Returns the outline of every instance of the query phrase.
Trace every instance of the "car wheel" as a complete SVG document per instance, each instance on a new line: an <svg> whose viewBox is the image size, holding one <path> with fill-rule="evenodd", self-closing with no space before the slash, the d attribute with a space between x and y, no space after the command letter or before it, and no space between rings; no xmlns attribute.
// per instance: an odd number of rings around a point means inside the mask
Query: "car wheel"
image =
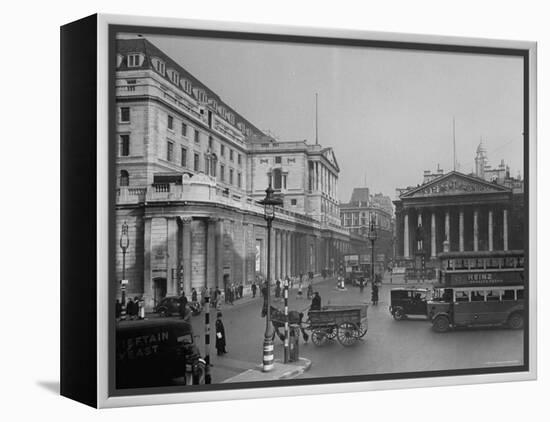
<svg viewBox="0 0 550 422"><path fill-rule="evenodd" d="M509 317L508 322L508 326L512 329L519 329L523 328L524 324L523 314L516 312Z"/></svg>
<svg viewBox="0 0 550 422"><path fill-rule="evenodd" d="M165 308L160 308L158 311L160 317L166 317L168 316L167 311L167 309Z"/></svg>
<svg viewBox="0 0 550 422"><path fill-rule="evenodd" d="M434 331L440 333L448 331L450 327L449 320L446 316L439 316L434 319L433 324L432 326Z"/></svg>
<svg viewBox="0 0 550 422"><path fill-rule="evenodd" d="M394 319L398 321L405 319L406 316L403 309L401 308L396 308L396 309L393 314Z"/></svg>

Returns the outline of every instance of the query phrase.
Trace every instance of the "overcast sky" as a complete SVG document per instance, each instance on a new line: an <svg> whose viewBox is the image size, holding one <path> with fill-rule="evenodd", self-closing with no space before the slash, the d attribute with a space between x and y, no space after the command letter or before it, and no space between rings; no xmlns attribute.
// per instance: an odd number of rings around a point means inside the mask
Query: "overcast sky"
<svg viewBox="0 0 550 422"><path fill-rule="evenodd" d="M452 170L453 117L455 118L456 152L460 171L468 173L473 170L475 151L482 137L491 165L497 165L502 158L510 166L512 175L523 174L522 120L523 116L523 82L522 59L514 57L428 52L267 42L178 37L146 37L214 91L226 102L259 128L270 131L282 140L307 140L312 144L315 140L315 93L319 94L319 144L333 147L341 170L339 179L340 201L347 202L354 187L367 185L375 192L381 192L395 199L395 188L421 183L424 169L435 170L438 162L445 171Z"/></svg>

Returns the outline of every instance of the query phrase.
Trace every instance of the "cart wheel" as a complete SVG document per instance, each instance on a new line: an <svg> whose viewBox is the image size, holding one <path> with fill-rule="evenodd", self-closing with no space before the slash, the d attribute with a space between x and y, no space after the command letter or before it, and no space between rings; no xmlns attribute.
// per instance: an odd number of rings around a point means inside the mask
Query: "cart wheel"
<svg viewBox="0 0 550 422"><path fill-rule="evenodd" d="M360 338L364 337L367 332L368 327L366 326L368 325L359 324L358 329L356 333L357 337Z"/></svg>
<svg viewBox="0 0 550 422"><path fill-rule="evenodd" d="M333 340L337 337L337 333L338 331L337 327L326 328L326 334L328 338L328 339Z"/></svg>
<svg viewBox="0 0 550 422"><path fill-rule="evenodd" d="M342 345L347 347L353 345L357 340L357 336L354 334L358 331L355 324L346 322L339 324L337 335L338 340Z"/></svg>
<svg viewBox="0 0 550 422"><path fill-rule="evenodd" d="M519 329L523 328L524 324L523 314L516 312L509 317L508 322L508 326L512 329Z"/></svg>
<svg viewBox="0 0 550 422"><path fill-rule="evenodd" d="M403 309L399 307L400 308L396 308L393 314L394 319L398 321L404 320L406 317L406 316Z"/></svg>
<svg viewBox="0 0 550 422"><path fill-rule="evenodd" d="M314 330L312 333L311 337L312 341L316 346L320 346L324 345L327 341L328 339L326 333L322 330Z"/></svg>

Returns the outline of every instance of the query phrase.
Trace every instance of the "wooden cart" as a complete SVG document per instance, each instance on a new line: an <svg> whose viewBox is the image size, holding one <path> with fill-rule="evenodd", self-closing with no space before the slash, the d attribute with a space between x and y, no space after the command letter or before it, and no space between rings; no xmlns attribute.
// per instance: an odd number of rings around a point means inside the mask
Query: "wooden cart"
<svg viewBox="0 0 550 422"><path fill-rule="evenodd" d="M336 339L344 346L350 346L356 343L360 338L364 337L368 329L367 316L368 304L361 304L359 305L329 305L325 306L320 310L308 312L308 325L307 329L311 331L312 342L318 346L322 345L329 341Z"/></svg>

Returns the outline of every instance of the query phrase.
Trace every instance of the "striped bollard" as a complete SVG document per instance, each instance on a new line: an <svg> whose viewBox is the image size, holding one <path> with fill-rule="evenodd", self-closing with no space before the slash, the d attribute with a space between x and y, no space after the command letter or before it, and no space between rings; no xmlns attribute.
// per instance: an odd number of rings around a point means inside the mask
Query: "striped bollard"
<svg viewBox="0 0 550 422"><path fill-rule="evenodd" d="M210 299L208 290L207 288L205 296L205 384L211 384L210 363Z"/></svg>
<svg viewBox="0 0 550 422"><path fill-rule="evenodd" d="M284 363L288 363L289 359L289 333L288 310L288 282L289 281L285 280L284 291L284 313L285 317L284 338Z"/></svg>
<svg viewBox="0 0 550 422"><path fill-rule="evenodd" d="M274 344L272 338L264 338L263 349L263 372L267 372L272 370L274 366Z"/></svg>

